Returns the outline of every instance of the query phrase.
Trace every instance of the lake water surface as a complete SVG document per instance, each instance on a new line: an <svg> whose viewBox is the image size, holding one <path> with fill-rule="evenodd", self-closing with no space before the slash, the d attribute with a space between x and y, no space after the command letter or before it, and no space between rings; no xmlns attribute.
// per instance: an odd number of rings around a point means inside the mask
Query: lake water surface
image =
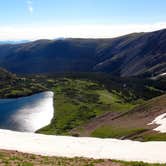
<svg viewBox="0 0 166 166"><path fill-rule="evenodd" d="M36 94L31 96L18 98L16 99L0 99L0 128L3 129L8 129L18 131L34 132L39 129L49 124L51 120L53 117L54 112L53 101L53 92L49 91L48 92L44 92Z"/></svg>

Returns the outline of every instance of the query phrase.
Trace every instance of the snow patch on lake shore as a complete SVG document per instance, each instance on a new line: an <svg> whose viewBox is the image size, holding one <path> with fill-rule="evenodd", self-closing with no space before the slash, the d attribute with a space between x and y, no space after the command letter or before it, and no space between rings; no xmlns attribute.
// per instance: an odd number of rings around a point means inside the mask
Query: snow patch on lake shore
<svg viewBox="0 0 166 166"><path fill-rule="evenodd" d="M49 156L74 157L85 157L99 159L112 159L130 161L141 161L153 163L166 163L166 155L165 151L166 147L166 142L142 142L126 140L110 139L105 139L82 137L82 138L66 136L56 136L37 134L31 133L13 132L15 131L4 130L0 129L0 149L12 150L16 150L21 152L30 153Z"/></svg>

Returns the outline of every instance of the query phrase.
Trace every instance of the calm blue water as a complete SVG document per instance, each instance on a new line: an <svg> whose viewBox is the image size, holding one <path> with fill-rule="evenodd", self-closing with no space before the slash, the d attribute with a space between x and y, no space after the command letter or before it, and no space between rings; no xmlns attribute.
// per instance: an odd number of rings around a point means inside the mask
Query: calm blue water
<svg viewBox="0 0 166 166"><path fill-rule="evenodd" d="M39 93L31 96L14 99L0 99L0 128L4 129L8 129L12 130L19 131L33 132L49 124L52 118L54 113L53 102L53 92L42 92L44 93Z"/></svg>

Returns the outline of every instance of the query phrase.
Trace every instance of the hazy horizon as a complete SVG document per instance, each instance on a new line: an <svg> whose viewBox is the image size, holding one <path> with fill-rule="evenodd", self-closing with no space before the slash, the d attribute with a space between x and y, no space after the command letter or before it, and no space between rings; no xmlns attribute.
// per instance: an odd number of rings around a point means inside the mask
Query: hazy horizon
<svg viewBox="0 0 166 166"><path fill-rule="evenodd" d="M67 38L71 37L74 38L111 38L131 33L138 32L148 32L166 28L166 10L165 12L166 1L161 0L155 1L157 0L139 0L141 1L121 0L83 0L85 1L77 0L69 0L71 1L63 0L60 1L56 0L46 0L48 1L40 0L8 0L1 2L0 11L1 9L0 21L0 40L27 40L50 39L54 39L62 37Z"/></svg>
<svg viewBox="0 0 166 166"><path fill-rule="evenodd" d="M144 31L132 31L128 33L124 33L123 35L123 33L116 36L117 35L113 36L97 37L90 37L92 36L88 37L89 36L85 37L84 36L82 37L76 36L74 37L70 36L64 37L62 36L49 38L45 37L42 38L42 37L31 39L33 38L28 38L12 39L0 39L0 42L5 43L5 42L8 43L13 42L13 44L18 43L16 42L21 43L25 43L33 41L42 40L58 40L58 39L60 40L72 38L75 39L79 38L77 39L107 39L119 37L135 33L140 33L153 32L162 30L166 29L166 28L162 28L160 29L156 29Z"/></svg>

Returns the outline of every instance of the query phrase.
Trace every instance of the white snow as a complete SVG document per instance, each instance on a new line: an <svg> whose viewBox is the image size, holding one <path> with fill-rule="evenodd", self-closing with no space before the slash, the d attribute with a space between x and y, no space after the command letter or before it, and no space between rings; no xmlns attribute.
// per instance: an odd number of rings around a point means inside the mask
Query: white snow
<svg viewBox="0 0 166 166"><path fill-rule="evenodd" d="M141 161L155 163L166 163L166 152L165 154L166 146L166 142L141 142L126 140L108 139L90 138L86 137L82 138L66 136L51 136L39 134L29 133L16 132L7 130L0 129L0 149L15 150L23 152L43 155L52 156L75 157L75 156L80 157L84 157L100 159L105 159L103 158L112 159L130 161Z"/></svg>
<svg viewBox="0 0 166 166"><path fill-rule="evenodd" d="M149 125L153 124L160 125L156 128L152 130L159 131L161 133L166 133L166 113L162 114L156 117L152 122L152 123L149 124Z"/></svg>
<svg viewBox="0 0 166 166"><path fill-rule="evenodd" d="M166 74L166 73L162 73L162 74L159 75L161 76L165 76Z"/></svg>
<svg viewBox="0 0 166 166"><path fill-rule="evenodd" d="M53 98L53 92L49 91L45 92L44 92L29 96L15 99L1 99L0 102L0 127L4 129L19 131L33 132L49 124L54 115Z"/></svg>

